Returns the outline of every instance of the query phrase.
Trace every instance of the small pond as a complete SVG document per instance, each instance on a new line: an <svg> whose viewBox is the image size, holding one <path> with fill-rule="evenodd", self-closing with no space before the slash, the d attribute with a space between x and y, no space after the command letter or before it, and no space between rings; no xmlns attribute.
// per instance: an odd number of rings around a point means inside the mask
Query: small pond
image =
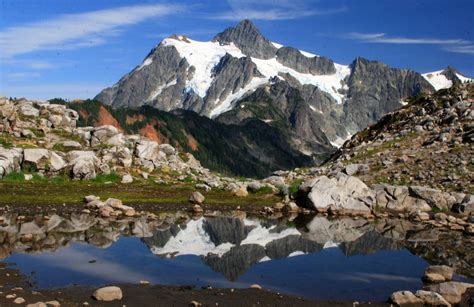
<svg viewBox="0 0 474 307"><path fill-rule="evenodd" d="M4 216L4 223L0 230L0 257L13 268L17 268L31 280L37 289L56 288L72 285L98 285L129 283L136 284L143 279L155 284L207 286L230 288L245 288L255 283L273 291L316 299L333 300L360 300L385 301L392 292L399 290L416 290L422 287L421 277L428 263L444 263L460 267L466 277L472 273L472 255L466 256L466 252L443 254L439 249L443 240L453 244L470 245L473 241L459 233L452 235L401 220L368 221L363 219L342 218L331 220L323 216L302 216L295 218L266 219L225 217L188 217L184 215L167 215L153 221L143 219L104 220L93 216L73 214L66 219L53 214L48 221L39 218L25 223L17 223L15 216ZM457 280L469 280L458 275Z"/></svg>

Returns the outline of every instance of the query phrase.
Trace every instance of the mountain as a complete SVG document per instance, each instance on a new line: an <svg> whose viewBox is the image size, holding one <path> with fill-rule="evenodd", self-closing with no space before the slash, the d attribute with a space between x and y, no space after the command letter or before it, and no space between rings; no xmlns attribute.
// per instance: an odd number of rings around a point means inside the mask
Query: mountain
<svg viewBox="0 0 474 307"><path fill-rule="evenodd" d="M114 108L136 108L148 106L165 111L181 109L192 111L226 125L246 126L250 120L258 120L267 124L261 129L273 129L279 133L293 150L312 158L314 163L322 162L353 134L376 122L384 115L401 107L406 99L421 92L431 93L435 91L437 78L422 75L411 70L392 68L380 62L357 58L349 65L338 64L328 58L277 44L264 37L250 20L243 20L234 27L228 28L207 42L196 41L182 35L174 35L165 39L148 54L142 63L119 80L115 85L100 92L94 99ZM443 76L451 79L460 75L446 72Z"/></svg>

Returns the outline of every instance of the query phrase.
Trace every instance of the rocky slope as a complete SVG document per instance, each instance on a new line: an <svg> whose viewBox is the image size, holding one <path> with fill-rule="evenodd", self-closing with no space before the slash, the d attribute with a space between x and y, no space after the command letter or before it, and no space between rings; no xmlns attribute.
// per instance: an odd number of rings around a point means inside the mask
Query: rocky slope
<svg viewBox="0 0 474 307"><path fill-rule="evenodd" d="M160 143L168 143L182 151L192 153L206 168L225 174L250 177L264 177L279 169L289 169L304 165L309 166L315 163L312 159L291 148L285 136L277 129L257 119L250 119L240 125L228 125L214 121L191 111L177 110L171 113L162 111L149 107L143 107L133 110L103 106L99 102L90 100L86 101L68 103L57 99L52 101L64 104L77 111L79 115L78 126L98 126L109 124L128 134L139 134Z"/></svg>
<svg viewBox="0 0 474 307"><path fill-rule="evenodd" d="M432 95L421 95L413 99L404 107L383 117L379 122L353 136L351 140L345 143L326 165L330 169L345 169L351 174L357 174L365 183L388 183L401 185L410 184L422 185L449 191L474 192L474 168L472 158L474 154L473 144L474 140L474 127L473 123L474 113L474 83L465 83L447 89L441 90Z"/></svg>
<svg viewBox="0 0 474 307"><path fill-rule="evenodd" d="M199 122L200 116L194 113L185 120L189 126L173 126L184 122L167 113L163 117L157 116L157 126L162 125L167 128L157 131L149 123L139 121L144 116L137 112L124 111L117 113L117 119L98 103L94 105L99 109L98 113L87 113L90 108L79 108L75 111L62 104L46 102L0 98L0 179L6 176L19 176L29 181L35 177L60 177L81 180L90 180L100 176L105 179L120 176L124 185L138 179L161 184L189 184L205 191L213 189L224 189L238 196L247 196L247 188L255 192L265 187L269 193L287 189L285 182L270 178L262 183L251 179L225 177L206 168L190 153L183 152L180 146L175 147L164 142L168 133L181 133L190 148L203 145L186 137L186 129L192 129L193 125L211 123L207 131L214 131L216 134L204 135L201 139L228 136L235 136L234 142L246 142L245 138L252 134L257 134L252 129L263 123L249 124L249 130L244 134L240 129L217 131L218 125L209 119ZM222 149L221 154L227 155L228 160L239 158L238 143L219 143L215 138L211 144L219 144ZM263 146L274 144L261 150L270 150L276 146L285 146L274 142L275 138L270 142L263 137L253 146ZM261 168L271 165L264 163L260 165L251 160L248 164ZM126 129L133 132L142 132L143 135L127 133ZM87 126L88 122L100 124L96 126ZM78 121L85 126L77 127ZM128 121L129 125L119 126ZM246 161L245 157L236 161ZM287 159L283 156L277 159ZM281 152L289 149L282 148Z"/></svg>
<svg viewBox="0 0 474 307"><path fill-rule="evenodd" d="M134 181L132 176L147 178L150 173L161 174L153 178L157 181L162 182L179 177L183 180L187 177L193 178L197 175L208 178L213 182L219 179L208 170L202 167L199 162L189 153L179 152L172 146L168 144L160 144L148 138L137 135L126 135L110 124L97 127L76 127L79 116L76 111L68 108L64 105L24 100L13 101L6 98L0 98L0 177L6 176L10 173L18 173L22 170L25 174L25 179L30 180L33 174L44 176L65 176L77 179L94 179L98 174L107 175L113 172L123 175L123 183Z"/></svg>
<svg viewBox="0 0 474 307"><path fill-rule="evenodd" d="M145 105L166 111L181 109L190 110L228 124L246 125L248 119L259 119L280 132L292 148L321 162L336 149L331 145L339 145L352 134L375 122L385 114L402 106L403 100L417 93L434 91L429 78L409 70L391 68L382 63L359 58L349 65L336 64L330 59L274 43L265 38L250 21L244 20L234 27L229 28L218 34L209 42L194 41L184 36L173 36L165 39L149 53L142 64L123 77L113 86L104 90L95 97L98 101L114 107L136 108ZM457 75L446 74L450 79Z"/></svg>

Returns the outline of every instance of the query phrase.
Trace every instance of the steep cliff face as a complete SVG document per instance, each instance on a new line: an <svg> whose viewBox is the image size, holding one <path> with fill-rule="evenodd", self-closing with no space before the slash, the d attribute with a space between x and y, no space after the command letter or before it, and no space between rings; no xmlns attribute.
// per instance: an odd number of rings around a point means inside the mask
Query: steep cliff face
<svg viewBox="0 0 474 307"><path fill-rule="evenodd" d="M223 45L233 44L239 48L243 53L249 56L261 59L269 59L274 57L277 49L269 40L262 35L251 21L247 20L244 20L235 27L231 27L216 35L213 40L214 42L218 42Z"/></svg>
<svg viewBox="0 0 474 307"><path fill-rule="evenodd" d="M419 74L411 70L397 69L391 68L380 62L367 60L362 58L358 58L351 64L351 73L347 81L348 85L347 99L344 104L344 122L355 132L360 130L377 121L384 115L401 107L405 99L421 92L433 92L434 88Z"/></svg>

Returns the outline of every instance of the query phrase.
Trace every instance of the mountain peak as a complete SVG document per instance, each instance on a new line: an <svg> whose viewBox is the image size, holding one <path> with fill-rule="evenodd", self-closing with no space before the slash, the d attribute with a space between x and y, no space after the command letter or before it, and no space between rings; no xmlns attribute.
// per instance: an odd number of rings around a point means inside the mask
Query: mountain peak
<svg viewBox="0 0 474 307"><path fill-rule="evenodd" d="M253 23L253 22L245 18L234 27L230 27L215 36L212 40L218 42L223 45L233 43L240 48L243 53L249 56L264 59L268 59L274 57L277 49L268 39L264 37Z"/></svg>

